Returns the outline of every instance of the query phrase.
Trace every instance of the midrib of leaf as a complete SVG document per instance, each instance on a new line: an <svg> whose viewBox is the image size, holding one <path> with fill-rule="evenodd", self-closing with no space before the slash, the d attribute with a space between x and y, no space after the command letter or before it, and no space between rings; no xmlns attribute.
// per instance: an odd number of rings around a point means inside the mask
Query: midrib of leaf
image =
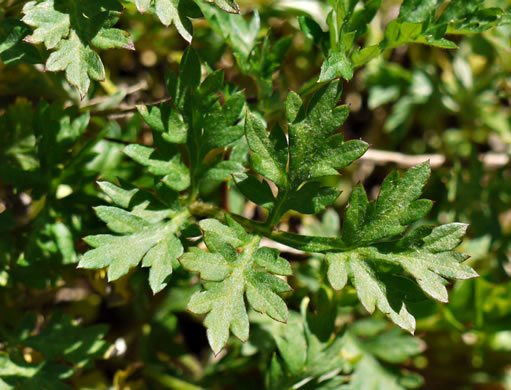
<svg viewBox="0 0 511 390"><path fill-rule="evenodd" d="M259 236L254 236L249 242L242 253L240 261L241 264L236 268L232 275L234 281L244 284L246 280L245 273L246 269L252 264L254 260L253 255L254 251L257 250L261 239Z"/></svg>
<svg viewBox="0 0 511 390"><path fill-rule="evenodd" d="M208 339L215 353L219 352L225 342L219 342L219 333L224 325L220 326L214 324L215 319L220 318L222 322L228 320L227 329L232 326L233 318L236 314L237 305L243 298L247 281L246 273L248 268L252 265L254 261L253 256L254 252L258 249L261 238L259 236L255 236L246 244L245 248L235 263L231 265L233 269L232 273L225 279L214 287L219 287L214 294L219 294L223 303L220 308L221 316L218 315L218 311L213 314L214 306L207 316L205 322L208 329ZM213 321L209 326L208 321Z"/></svg>

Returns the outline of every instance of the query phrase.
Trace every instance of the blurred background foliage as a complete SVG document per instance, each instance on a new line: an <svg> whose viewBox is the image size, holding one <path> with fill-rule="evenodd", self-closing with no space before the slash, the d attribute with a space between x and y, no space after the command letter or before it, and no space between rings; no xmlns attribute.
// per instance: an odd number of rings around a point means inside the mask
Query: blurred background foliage
<svg viewBox="0 0 511 390"><path fill-rule="evenodd" d="M104 271L75 270L78 258L87 248L81 237L106 231L91 209L105 202L96 180L125 181L150 187L153 178L120 153L126 143L137 142L152 145L152 133L136 113L136 106L166 100L165 72L176 70L187 44L173 27L167 28L151 15L139 13L133 3L126 1L118 26L131 34L136 50L115 49L100 53L106 69L106 81L92 83L85 100L66 81L62 73L45 72L42 64L49 53L42 47L20 42L15 46L23 55L5 47L11 18L19 18L23 0L0 0L0 285L0 388L41 389L204 389L401 389L405 388L448 389L511 389L511 71L511 25L505 24L473 35L446 35L459 47L451 50L418 44L395 47L355 71L351 81L345 82L342 101L350 105L351 113L342 129L346 139L363 139L375 149L399 152L408 155L437 154L446 158L435 168L425 196L436 201L427 223L465 222L471 225L461 250L472 255L468 262L482 277L453 284L448 305L421 299L410 309L418 319L416 336L405 335L378 313L368 318L351 287L335 293L326 281L325 266L321 258L291 251L282 254L292 262L294 274L288 281L296 291L286 300L292 311L288 325L277 324L251 313L256 324L246 345L232 338L228 349L213 357L199 320L184 310L188 299L196 289L197 277L177 269L167 288L154 297L148 288L145 269L133 269L129 275L109 285ZM323 48L302 31L298 16L314 20L325 30L329 4L310 0L241 0L241 16L226 14L210 5L198 3L205 17L193 19L193 45L206 69L222 69L232 90L243 90L250 107L254 107L270 121L284 123L283 99L289 89L305 94L314 89L325 57ZM337 184L344 193L320 219L291 214L280 224L281 230L338 236L340 215L353 186L361 181L373 199L384 177L397 164L363 159L344 170ZM211 185L209 199L247 217L259 219L262 212L233 188ZM380 41L389 22L398 16L400 1L385 0L362 39L366 46ZM484 4L511 11L510 0L488 0Z"/></svg>

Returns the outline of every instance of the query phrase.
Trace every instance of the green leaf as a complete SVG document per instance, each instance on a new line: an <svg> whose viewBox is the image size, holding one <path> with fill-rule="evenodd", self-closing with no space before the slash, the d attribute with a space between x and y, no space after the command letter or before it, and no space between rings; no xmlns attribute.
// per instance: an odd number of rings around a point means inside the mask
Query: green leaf
<svg viewBox="0 0 511 390"><path fill-rule="evenodd" d="M372 355L385 362L394 363L403 363L410 358L419 354L425 350L425 344L419 339L403 333L399 329L395 327L374 337L369 339L362 344L364 349L370 352Z"/></svg>
<svg viewBox="0 0 511 390"><path fill-rule="evenodd" d="M233 50L235 56L243 67L248 65L248 60L252 51L255 46L257 37L260 27L260 21L259 14L256 12L250 21L246 21L241 15L235 15L222 12L215 8L202 2L198 3L205 17L209 22L214 30L225 39L228 44Z"/></svg>
<svg viewBox="0 0 511 390"><path fill-rule="evenodd" d="M397 390L403 390L416 388L420 388L423 383L423 379L419 375L405 371L400 373L396 373L386 368L370 355L363 357L357 364L352 376L349 388L359 390L370 388L377 388Z"/></svg>
<svg viewBox="0 0 511 390"><path fill-rule="evenodd" d="M144 13L154 7L154 11L162 23L168 28L173 23L181 36L189 43L192 41L193 29L190 18L197 18L201 16L201 11L192 0L134 0L139 12ZM219 8L226 12L231 13L238 14L240 11L238 4L233 0L212 0L207 2L214 4ZM198 4L202 7L204 4L200 1Z"/></svg>
<svg viewBox="0 0 511 390"><path fill-rule="evenodd" d="M149 10L153 4L154 8L154 11L162 23L167 27L173 24L181 36L188 42L192 41L193 28L190 18L196 18L201 16L200 11L193 1L189 0L135 0L136 5L139 12L143 13Z"/></svg>
<svg viewBox="0 0 511 390"><path fill-rule="evenodd" d="M205 180L209 180L220 181L229 180L233 175L243 173L245 169L241 163L233 161L222 161L208 168L202 177Z"/></svg>
<svg viewBox="0 0 511 390"><path fill-rule="evenodd" d="M189 99L189 96L195 92L200 85L201 81L201 65L200 60L196 52L189 46L185 51L181 60L178 77L172 72L167 73L167 86L169 93L177 107L183 110L184 108L185 100ZM218 91L216 90L208 90L208 95ZM223 74L221 74L222 80L223 82Z"/></svg>
<svg viewBox="0 0 511 390"><path fill-rule="evenodd" d="M132 207L133 211L127 211L119 208L108 206L99 206L95 208L96 213L107 225L109 229L122 235L114 235L104 234L84 237L85 241L94 248L83 255L80 260L78 266L82 268L95 269L108 267L108 276L109 282L115 280L128 273L131 268L136 266L142 261L142 267L150 267L149 274L149 283L154 294L160 291L166 286L165 280L172 272L177 263L177 259L183 252L183 247L176 234L181 230L189 215L187 211L176 212L168 209L149 209L150 201L141 197L137 199L133 198L138 194L138 190L125 190L112 184L101 183L101 186L115 202L125 208Z"/></svg>
<svg viewBox="0 0 511 390"><path fill-rule="evenodd" d="M106 325L96 325L85 328L79 326L74 323L71 317L59 314L55 314L41 332L25 340L24 344L39 351L44 357L47 360L61 359L67 362L75 364L79 367L84 367L90 360L100 358L106 351L108 347L108 343L103 340L107 330Z"/></svg>
<svg viewBox="0 0 511 390"><path fill-rule="evenodd" d="M242 174L240 175L235 175L234 177L236 185L240 192L245 196L251 201L267 209L271 209L273 207L275 200L269 184L265 181L260 182L255 176Z"/></svg>
<svg viewBox="0 0 511 390"><path fill-rule="evenodd" d="M380 49L378 45L371 45L373 46L368 46L361 49L358 49L353 52L351 56L351 60L353 68L357 68L364 65L373 59L377 57L380 53Z"/></svg>
<svg viewBox="0 0 511 390"><path fill-rule="evenodd" d="M62 256L62 260L63 264L72 264L77 262L77 258L74 246L74 238L72 233L67 225L61 222L57 222L51 226L51 230L58 248Z"/></svg>
<svg viewBox="0 0 511 390"><path fill-rule="evenodd" d="M506 23L503 10L499 8L483 8L483 1L459 1L429 0L422 1L416 0L404 0L401 5L398 18L389 22L384 33L384 38L380 43L365 47L358 45L359 40L366 32L369 24L375 16L381 6L381 0L371 0L357 7L358 1L354 1L347 4L340 2L332 5L333 9L327 18L330 40L315 22L307 18L299 17L300 29L321 48L324 53L328 53L322 65L319 82L329 81L341 77L349 81L353 76L353 69L362 66L372 59L382 54L385 50L412 43L419 43L449 49L457 48L455 43L444 38L445 34L466 34L485 31L493 27Z"/></svg>
<svg viewBox="0 0 511 390"><path fill-rule="evenodd" d="M285 209L295 210L303 214L317 214L321 212L329 205L337 199L341 192L336 189L329 187L322 187L320 183L316 182L308 182L289 197L285 205Z"/></svg>
<svg viewBox="0 0 511 390"><path fill-rule="evenodd" d="M31 32L30 28L18 20L11 18L7 18L0 20L0 58L5 65L13 65L21 61L32 63L38 63L42 62L39 52L32 46L22 40Z"/></svg>
<svg viewBox="0 0 511 390"><path fill-rule="evenodd" d="M148 107L143 105L137 107L138 112L147 124L154 130L162 134L163 139L171 143L175 143L179 144L186 143L188 131L188 127L181 116L176 110L172 110L169 104L162 103L160 106L152 106Z"/></svg>
<svg viewBox="0 0 511 390"><path fill-rule="evenodd" d="M105 79L104 67L99 56L92 47L96 47L101 49L116 48L124 48L133 49L133 44L128 32L113 28L119 18L122 8L121 4L117 0L79 2L68 0L59 1L51 0L44 0L40 1L30 1L24 5L22 21L35 28L33 34L26 36L25 41L33 43L44 43L47 49L57 49L48 56L46 63L46 69L50 71L65 71L67 80L77 88L83 100L89 88L91 79L101 81Z"/></svg>
<svg viewBox="0 0 511 390"><path fill-rule="evenodd" d="M403 18L405 21L413 23L420 23L424 21L433 14L437 11L444 1L445 0L405 0L401 5L399 12L399 16Z"/></svg>
<svg viewBox="0 0 511 390"><path fill-rule="evenodd" d="M289 180L294 189L304 182L329 175L337 175L337 170L345 167L365 153L368 147L365 142L356 140L344 142L341 134L332 135L342 124L347 118L349 111L348 106L336 106L342 90L340 82L332 82L320 89L313 97L310 103L306 107L294 92L289 93L286 103L289 123Z"/></svg>
<svg viewBox="0 0 511 390"><path fill-rule="evenodd" d="M244 96L242 92L238 92L229 97L221 107L215 104L209 112L204 116L204 128L203 133L204 141L202 145L203 153L207 153L209 150L220 147L228 146L243 136L243 126L238 124L244 113L245 101Z"/></svg>
<svg viewBox="0 0 511 390"><path fill-rule="evenodd" d="M180 260L184 268L201 274L201 278L212 282L205 285L206 289L195 293L188 304L188 310L197 314L207 314L204 321L210 345L216 355L228 342L229 330L242 341L247 341L249 333L249 322L244 300L245 295L251 307L257 311L265 313L273 319L283 322L287 320L287 307L278 294L291 290L287 283L273 275L258 269L256 264L270 272L287 276L291 271L288 263L279 257L277 252L269 248L259 248L260 237L247 235L242 227L229 218L226 226L215 219L206 219L199 224L204 232L204 239L211 253L195 249L184 254Z"/></svg>
<svg viewBox="0 0 511 390"><path fill-rule="evenodd" d="M258 173L272 181L279 186L283 187L287 187L287 176L286 169L288 149L287 142L284 134L280 128L276 126L269 137L266 131L266 128L262 120L254 114L248 113L245 123L245 132L249 146L252 151L250 158L252 168Z"/></svg>
<svg viewBox="0 0 511 390"><path fill-rule="evenodd" d="M319 90L306 106L295 92L289 92L286 102L286 110L288 121L289 145L280 126L275 126L269 136L266 131L264 122L254 114L249 114L245 122L245 131L248 143L251 150L250 162L253 170L275 183L280 190L267 222L272 227L287 210L293 209L305 213L316 213L321 211L336 199L339 193L336 189L318 186L317 179L330 175L339 175L337 170L345 167L365 153L368 147L365 142L356 140L344 142L341 134L333 134L347 118L348 110L347 106L336 106L341 92L340 82L332 82Z"/></svg>
<svg viewBox="0 0 511 390"><path fill-rule="evenodd" d="M340 384L345 382L342 376L347 366L344 338L332 333L336 311L335 305L328 305L328 311L312 314L307 308L310 299L306 298L301 303L302 313L290 312L289 320L286 324L262 322L263 327L274 340L279 353L272 361L272 369L279 367L278 373L272 373L267 377L270 389L292 388L295 383L307 383L307 389L332 389L339 388ZM324 340L316 333L313 325L316 321L326 325L329 329ZM333 316L326 317L333 312ZM327 304L334 303L328 300Z"/></svg>
<svg viewBox="0 0 511 390"><path fill-rule="evenodd" d="M129 190L124 189L109 182L103 181L97 183L103 192L117 205L124 208L129 208L132 201L137 193L139 193L139 188L133 188Z"/></svg>
<svg viewBox="0 0 511 390"><path fill-rule="evenodd" d="M70 377L73 373L70 368L60 364L43 362L38 364L28 364L24 361L20 359L14 359L2 352L0 355L0 385L2 389L18 389L21 385L23 389L30 390L48 389L63 390L69 390L72 388L62 382Z"/></svg>
<svg viewBox="0 0 511 390"><path fill-rule="evenodd" d="M201 83L201 62L196 52L190 46L185 52L181 61L178 77L170 71L167 75L167 87L172 100L172 105L166 103L156 107L138 107L141 116L153 128L153 137L161 140L157 146L159 152L151 156L146 147L137 147L137 151L127 148L127 153L141 163L149 167L150 172L157 175L167 175L161 180L172 188L178 191L185 190L191 183L190 196L196 196L198 192L205 192L217 186L218 182L231 179L232 175L242 173L245 169L242 162L227 158L230 149L234 147L243 135L244 131L242 123L245 111L245 100L243 92L225 88L223 72L217 71L210 74ZM184 166L179 158L178 150L183 154L183 159L187 160L189 167ZM178 149L168 143L185 143L185 148ZM166 168L160 160L165 160L164 156L169 160ZM168 169L173 170L171 175L163 172ZM221 105L219 95L224 97Z"/></svg>
<svg viewBox="0 0 511 390"><path fill-rule="evenodd" d="M346 244L360 246L396 236L404 231L408 225L424 217L431 210L432 202L424 199L418 200L429 177L431 170L427 162L410 169L401 177L396 170L384 179L377 201L369 202L362 186L357 186L350 197L349 207L346 213L342 237Z"/></svg>
<svg viewBox="0 0 511 390"><path fill-rule="evenodd" d="M353 75L353 68L350 61L345 54L339 51L331 50L328 56L322 65L320 74L318 82L324 82L333 80L337 78L341 77L348 81L352 79Z"/></svg>
<svg viewBox="0 0 511 390"><path fill-rule="evenodd" d="M79 326L69 316L58 313L53 315L48 323L44 327L38 326L32 331L33 324L24 332L20 332L14 336L13 344L10 355L3 352L0 356L0 388L5 389L16 389L21 388L29 390L48 389L67 390L71 388L62 382L83 370L93 361L102 358L110 346L104 339L107 329L106 325L95 325L87 327ZM33 349L40 353L44 360L38 363L32 364L27 363L15 349L19 344Z"/></svg>
<svg viewBox="0 0 511 390"><path fill-rule="evenodd" d="M163 159L153 148L134 144L132 144L123 149L124 153L137 162L142 165L148 167L148 171L153 174L159 176L163 176L162 181L171 188L177 191L185 190L190 184L190 177L188 169L182 162L179 154L176 154L169 159Z"/></svg>
<svg viewBox="0 0 511 390"><path fill-rule="evenodd" d="M325 258L329 265L328 278L334 289L341 289L351 280L364 307L371 313L377 308L403 329L413 332L415 328L415 320L405 307L410 297L398 290L398 284L393 274L400 271L414 278L421 289L431 297L442 302L447 302L448 294L446 289L447 279L467 279L479 276L472 268L461 263L469 257L453 250L460 244L467 225L454 223L433 228L429 226L422 226L410 232L399 240L389 241L401 233L412 223L425 216L432 206L432 202L422 199L417 201L430 174L429 164L424 163L411 169L402 177L396 172L390 174L383 183L378 200L369 203L364 190L360 185L353 191L345 217L342 237L346 245L352 247L341 252L327 254Z"/></svg>

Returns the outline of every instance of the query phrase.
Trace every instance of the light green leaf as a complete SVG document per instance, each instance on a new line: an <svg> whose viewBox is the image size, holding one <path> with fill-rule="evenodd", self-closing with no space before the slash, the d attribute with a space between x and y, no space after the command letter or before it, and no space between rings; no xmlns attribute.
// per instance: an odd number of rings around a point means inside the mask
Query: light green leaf
<svg viewBox="0 0 511 390"><path fill-rule="evenodd" d="M167 27L173 23L180 34L186 41L191 42L192 38L192 27L191 23L186 16L180 14L179 10L180 2L183 0L155 0L155 7L156 13L161 22Z"/></svg>
<svg viewBox="0 0 511 390"><path fill-rule="evenodd" d="M116 207L104 206L99 206L95 208L95 210L97 216L106 223L109 229L117 233L134 233L150 226L150 224L129 212Z"/></svg>
<svg viewBox="0 0 511 390"><path fill-rule="evenodd" d="M41 2L33 1L27 2L23 8L24 18L23 16L22 21L30 26L36 27L32 35L26 37L26 41L33 43L44 43L47 49L54 49L60 41L68 36L70 29L70 15L61 12L55 9L54 1L50 0Z"/></svg>
<svg viewBox="0 0 511 390"><path fill-rule="evenodd" d="M418 200L429 177L431 170L428 163L423 163L410 169L401 177L397 171L390 174L383 182L378 199L374 202L369 202L362 186L356 187L352 194L346 215L343 233L343 239L348 245L353 244L359 246L384 239L391 238L403 232L408 225L424 217L432 207L432 202L424 199Z"/></svg>
<svg viewBox="0 0 511 390"><path fill-rule="evenodd" d="M99 56L93 48L105 49L112 48L124 48L133 49L133 43L128 33L113 27L119 18L122 8L121 4L116 0L79 2L68 0L59 1L51 0L44 0L40 1L30 1L23 6L23 21L34 28L34 33L26 37L27 41L33 43L44 43L47 49L57 49L47 58L46 69L50 71L65 71L67 80L77 88L82 98L84 98L90 86L90 80L102 81L105 77L104 67Z"/></svg>
<svg viewBox="0 0 511 390"><path fill-rule="evenodd" d="M216 355L227 343L230 329L235 336L244 341L248 340L249 330L248 317L243 296L246 295L248 303L256 310L265 313L273 319L283 322L287 320L287 308L279 293L287 292L291 289L283 280L254 267L255 263L274 273L289 274L290 268L286 261L279 258L277 253L267 247L258 249L260 238L256 236L250 236L244 232L243 228L232 220L228 220L229 226L221 224L217 219L206 219L199 223L204 232L204 239L211 253L201 251L196 249L186 253L180 260L184 268L193 271L199 272L204 279L215 281L205 285L206 289L193 294L187 309L196 314L207 314L204 321L206 328L209 342ZM276 264L269 264L273 258ZM240 252L235 251L238 247Z"/></svg>
<svg viewBox="0 0 511 390"><path fill-rule="evenodd" d="M94 248L83 255L79 262L78 267L92 269L96 269L108 267L108 276L109 282L115 280L128 273L131 268L136 266L142 261L142 267L150 267L149 274L149 283L154 294L160 291L166 286L165 280L172 272L174 267L179 264L176 259L183 253L183 247L177 235L189 216L188 211L175 212L168 209L147 209L151 202L146 199L135 206L131 204L133 197L139 191L127 191L111 184L101 183L101 187L106 189L107 193L119 204L124 207L134 207L131 212L119 208L108 206L99 206L95 208L97 214L107 225L111 230L122 235L115 235L105 234L85 237L84 241Z"/></svg>
<svg viewBox="0 0 511 390"><path fill-rule="evenodd" d="M178 264L177 259L183 254L183 247L179 239L174 235L169 235L166 239L161 241L149 250L143 259L142 266L145 267L150 267L149 276L149 280L150 286L154 294L166 287L165 279L172 273L174 267Z"/></svg>
<svg viewBox="0 0 511 390"><path fill-rule="evenodd" d="M90 85L90 79L101 81L105 80L105 73L103 65L98 54L89 47L84 45L82 41L75 32L71 32L69 39L60 41L55 51L49 57L46 63L46 69L50 71L65 71L67 80L77 88L83 98L88 90Z"/></svg>
<svg viewBox="0 0 511 390"><path fill-rule="evenodd" d="M149 10L153 4L154 8L154 11L162 23L167 27L173 24L181 36L188 42L192 41L193 28L190 19L200 17L200 12L194 2L190 0L135 0L136 5L139 12L143 13Z"/></svg>
<svg viewBox="0 0 511 390"><path fill-rule="evenodd" d="M79 267L83 268L96 269L108 267L108 277L109 281L115 280L128 273L131 268L137 266L149 250L156 245L165 240L169 239L170 235L174 234L168 227L163 224L156 224L144 230L128 235L124 236L102 235L104 236L88 236L84 238L87 243L95 248L85 253L82 257L79 263Z"/></svg>
<svg viewBox="0 0 511 390"><path fill-rule="evenodd" d="M258 249L255 253L256 260L255 261L258 265L265 268L266 270L275 274L287 276L292 274L291 266L288 261L279 256L278 250L274 248L263 247Z"/></svg>
<svg viewBox="0 0 511 390"><path fill-rule="evenodd" d="M173 23L180 35L188 42L192 41L193 30L190 18L197 18L202 15L196 4L191 0L134 0L139 12L143 13L151 9L151 6L154 6L154 11L162 23L168 27ZM239 7L234 0L212 0L207 2L214 4L225 12L238 14L240 11ZM199 2L200 7L204 6L204 3Z"/></svg>
<svg viewBox="0 0 511 390"><path fill-rule="evenodd" d="M239 14L240 13L240 9L237 3L233 0L205 0L208 2L212 4L214 4L221 9L229 13L235 14Z"/></svg>
<svg viewBox="0 0 511 390"><path fill-rule="evenodd" d="M326 259L329 264L328 278L334 288L343 288L346 283L348 273L351 277L359 298L361 302L368 312L372 314L377 307L381 312L385 314L395 323L404 329L413 333L415 329L415 319L407 310L403 303L397 303L389 301L387 286L377 276L374 270L364 261L362 256L355 251L344 253L327 254Z"/></svg>
<svg viewBox="0 0 511 390"><path fill-rule="evenodd" d="M123 48L127 49L134 50L135 48L130 35L128 32L119 29L113 28L108 28L100 31L91 41L94 46L101 49Z"/></svg>
<svg viewBox="0 0 511 390"><path fill-rule="evenodd" d="M447 302L448 296L446 287L447 279L467 279L479 276L472 268L462 263L468 256L454 250L460 243L467 225L456 223L435 227L421 226L399 239L395 240L410 224L425 216L433 203L423 199L417 200L430 174L429 164L425 163L412 168L402 177L396 172L391 173L384 181L378 199L373 202L369 202L362 186L356 187L351 196L345 216L343 231L343 239L348 248L338 252L328 253L325 258L329 265L328 278L334 289L341 289L351 280L364 307L371 313L377 308L399 326L411 332L415 331L415 318L407 311L406 304L412 299L414 287L408 279L397 279L396 274L400 271L408 277L414 278L420 289L433 298L442 302ZM401 282L409 284L400 291L398 286Z"/></svg>

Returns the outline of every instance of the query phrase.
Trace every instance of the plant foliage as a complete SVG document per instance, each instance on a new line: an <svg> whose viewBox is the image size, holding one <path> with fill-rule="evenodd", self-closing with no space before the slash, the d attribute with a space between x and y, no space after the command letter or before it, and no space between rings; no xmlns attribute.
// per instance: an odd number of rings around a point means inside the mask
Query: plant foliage
<svg viewBox="0 0 511 390"><path fill-rule="evenodd" d="M509 87L511 24L509 0L455 0L351 0L259 2L224 0L0 0L0 300L4 314L0 320L0 388L10 389L167 389L412 389L436 384L446 388L472 388L477 385L506 389L509 383L510 319L511 188L510 169L511 133Z"/></svg>

